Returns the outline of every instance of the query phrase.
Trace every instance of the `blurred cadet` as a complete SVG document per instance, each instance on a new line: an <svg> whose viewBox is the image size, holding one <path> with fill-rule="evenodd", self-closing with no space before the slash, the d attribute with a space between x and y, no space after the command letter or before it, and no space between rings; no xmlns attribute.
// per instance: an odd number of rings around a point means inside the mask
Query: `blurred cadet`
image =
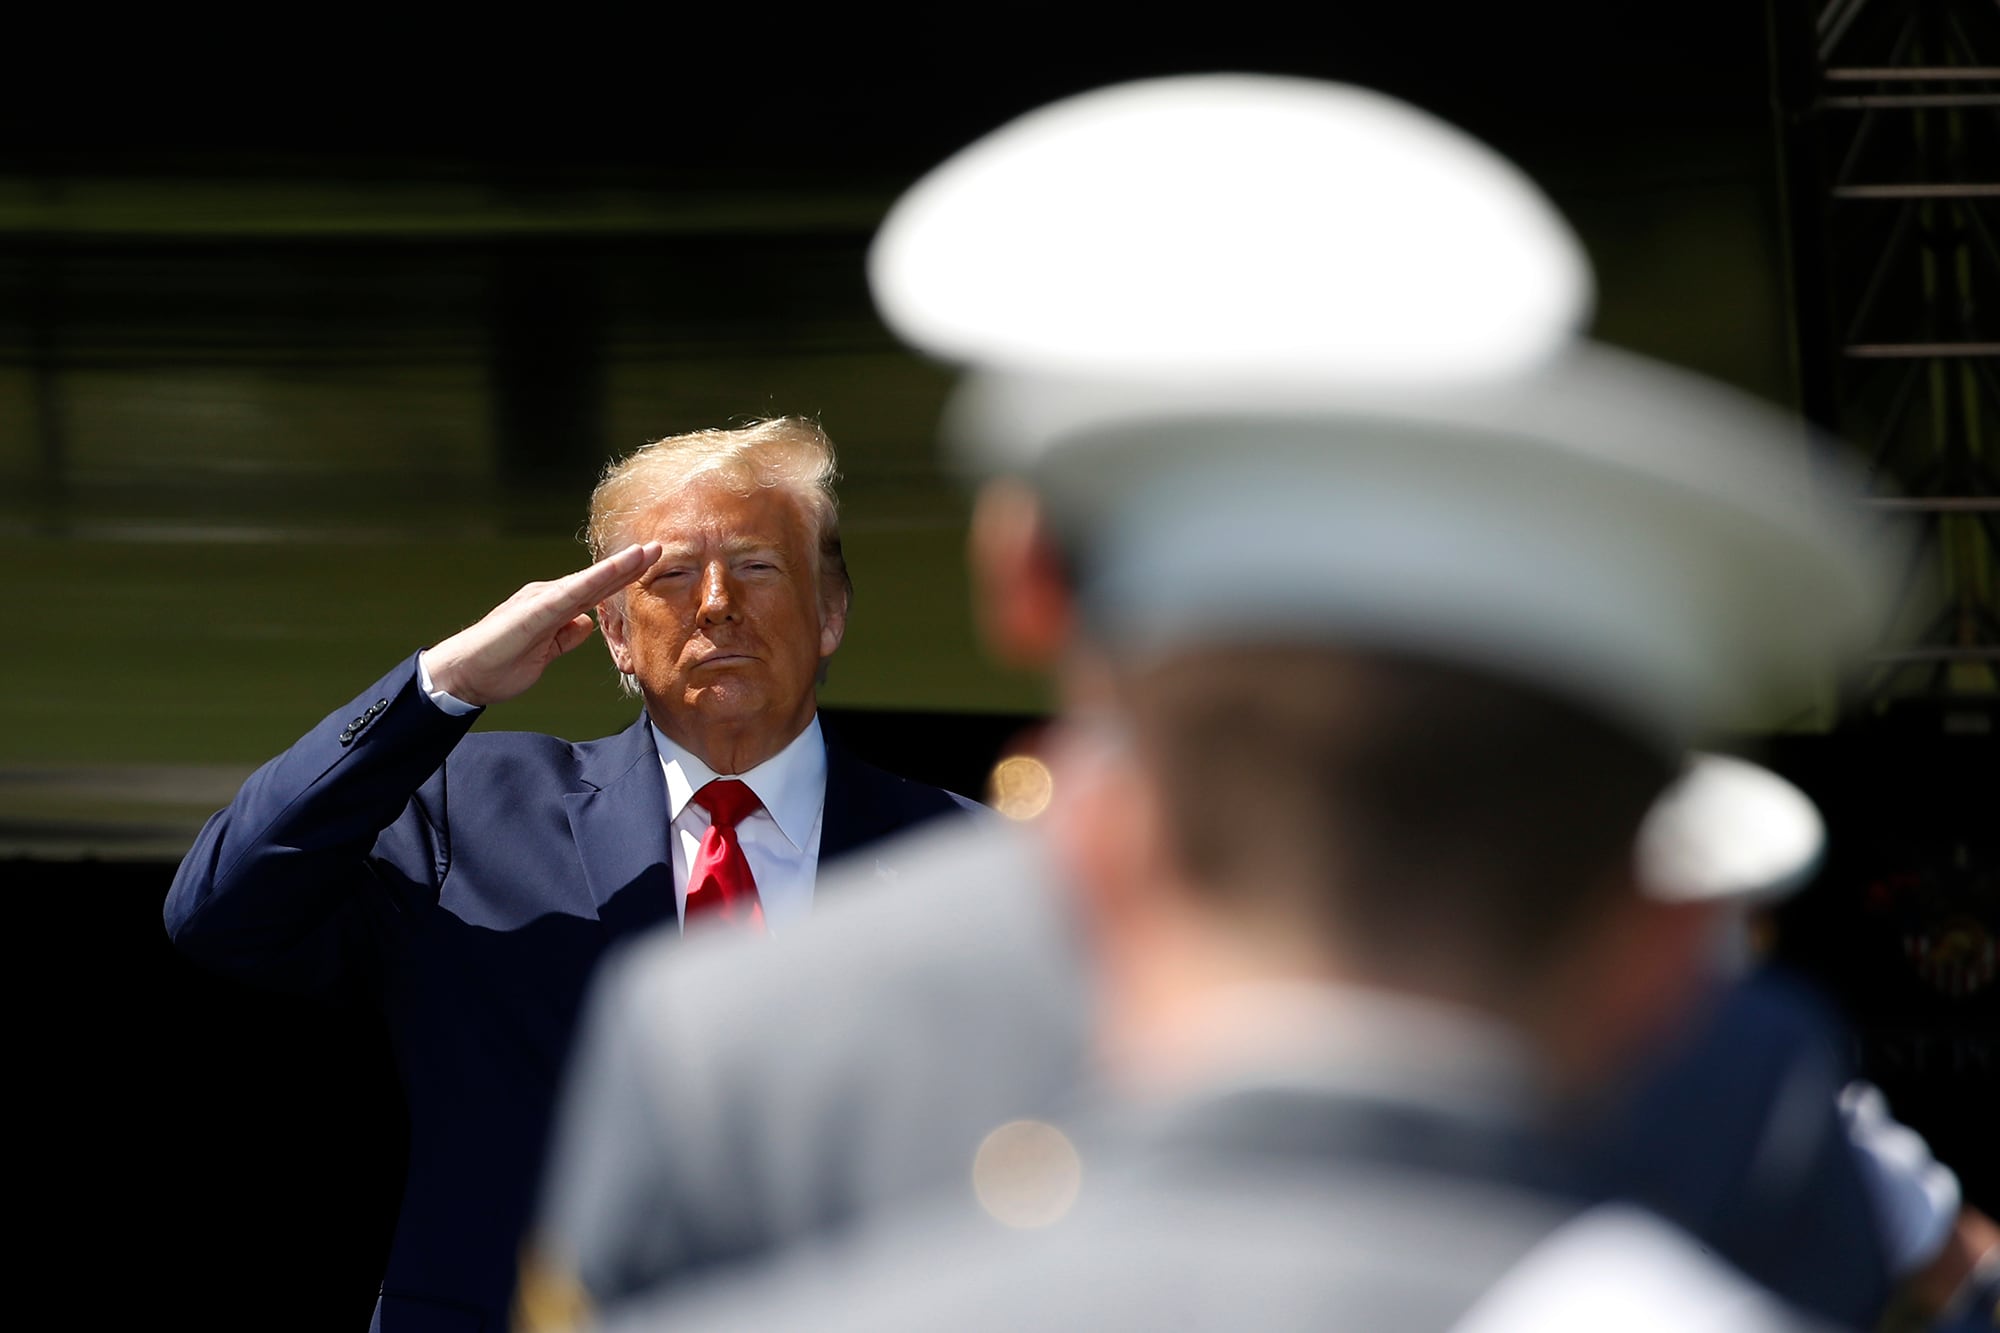
<svg viewBox="0 0 2000 1333"><path fill-rule="evenodd" d="M1899 1288L1881 1327L1885 1329L1927 1329L1952 1333L2000 1327L2000 1224L1962 1195L1956 1174L1933 1157L1923 1138L1891 1117L1879 1088L1858 1079L1843 1088L1839 1103L1848 1134L1860 1157L1864 1177L1883 1223L1890 1268Z"/></svg>
<svg viewBox="0 0 2000 1333"><path fill-rule="evenodd" d="M1720 907L1708 996L1688 1030L1621 1081L1568 1129L1593 1162L1600 1188L1642 1201L1805 1310L1849 1325L1876 1326L1894 1311L1923 1322L1949 1316L1955 1296L1969 1293L1962 1261L1992 1225L1979 1210L1963 1203L1955 1174L1934 1159L1920 1136L1892 1118L1879 1091L1853 1077L1844 1023L1818 990L1762 956L1769 909L1815 873L1824 847L1824 825L1808 797L1779 776L1738 758L1707 754L1641 830L1639 865L1645 890L1666 900L1709 901Z"/></svg>
<svg viewBox="0 0 2000 1333"><path fill-rule="evenodd" d="M610 465L591 498L588 569L522 589L474 624L404 661L259 771L204 829L182 863L164 908L173 941L197 962L264 986L360 998L384 1010L410 1116L409 1168L375 1324L400 1329L503 1324L555 1093L587 975L608 941L646 927L705 916L748 932L785 935L807 916L820 863L970 802L872 769L821 738L815 682L841 640L851 596L836 525L831 444L813 422L779 419L661 439ZM591 636L593 608L626 688L645 705L630 728L583 744L534 733L469 733L480 711L531 689L551 662Z"/></svg>
<svg viewBox="0 0 2000 1333"><path fill-rule="evenodd" d="M530 1327L1128 1328L1451 1327L1782 1327L1783 1311L1649 1212L1582 1206L1581 1184L1537 1133L1552 1105L1598 1088L1681 1021L1703 978L1718 907L1637 892L1636 837L1699 733L1810 688L1862 635L1883 593L1856 529L1809 494L1804 431L1721 388L1581 342L1590 278L1574 236L1511 165L1416 110L1358 89L1286 79L1210 75L1109 88L1034 112L946 162L898 202L876 243L870 273L884 317L917 347L967 367L945 433L982 485L971 549L990 640L1016 662L1058 662L1064 706L1048 752L1048 809L1025 828L916 835L897 883L862 887L763 958L716 939L673 972L643 943L602 975L565 1103L521 1322Z"/></svg>

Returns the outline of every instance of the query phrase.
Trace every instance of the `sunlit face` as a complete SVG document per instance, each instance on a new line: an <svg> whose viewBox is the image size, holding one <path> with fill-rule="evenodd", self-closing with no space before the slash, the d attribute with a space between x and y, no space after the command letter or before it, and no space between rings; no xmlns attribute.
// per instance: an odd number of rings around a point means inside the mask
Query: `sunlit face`
<svg viewBox="0 0 2000 1333"><path fill-rule="evenodd" d="M716 479L699 479L641 514L626 534L633 541L658 540L666 547L659 561L626 590L622 610L609 602L600 608L605 636L617 665L638 682L650 715L667 735L714 763L707 740L726 731L733 754L751 753L760 761L796 737L813 715L818 664L840 645L846 606L822 604L810 524L797 499L782 488L760 487L745 496Z"/></svg>

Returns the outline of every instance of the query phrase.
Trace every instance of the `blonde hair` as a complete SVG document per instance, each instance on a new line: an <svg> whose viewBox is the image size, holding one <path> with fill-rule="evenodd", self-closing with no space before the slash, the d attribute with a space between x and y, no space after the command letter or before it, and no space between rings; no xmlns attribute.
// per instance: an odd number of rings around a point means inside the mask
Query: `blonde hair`
<svg viewBox="0 0 2000 1333"><path fill-rule="evenodd" d="M781 487L793 494L808 522L823 600L852 592L840 543L835 482L838 476L832 443L816 421L787 416L758 421L737 429L708 429L657 439L608 464L592 494L584 538L594 562L628 545L632 523L650 508L696 480L716 479L745 496L760 488Z"/></svg>

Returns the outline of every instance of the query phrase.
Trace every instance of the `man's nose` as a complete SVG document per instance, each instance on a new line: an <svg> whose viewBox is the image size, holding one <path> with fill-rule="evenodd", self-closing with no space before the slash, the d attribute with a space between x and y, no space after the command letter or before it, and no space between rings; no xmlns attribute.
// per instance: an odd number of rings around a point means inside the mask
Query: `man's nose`
<svg viewBox="0 0 2000 1333"><path fill-rule="evenodd" d="M700 616L704 623L716 623L735 619L734 601L726 569L719 562L707 566L703 576Z"/></svg>

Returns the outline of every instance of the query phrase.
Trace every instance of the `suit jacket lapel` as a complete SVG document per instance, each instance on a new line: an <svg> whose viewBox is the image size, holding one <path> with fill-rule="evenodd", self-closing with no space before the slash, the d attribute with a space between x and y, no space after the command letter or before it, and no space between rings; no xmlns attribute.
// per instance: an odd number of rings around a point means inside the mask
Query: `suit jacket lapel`
<svg viewBox="0 0 2000 1333"><path fill-rule="evenodd" d="M632 726L615 736L580 746L583 790L565 795L564 803L584 876L600 919L615 936L676 917L668 838L665 785L647 721L643 713Z"/></svg>
<svg viewBox="0 0 2000 1333"><path fill-rule="evenodd" d="M894 778L862 762L829 738L826 743L827 779L819 859L822 867L864 843L885 837L901 827L898 807L894 799Z"/></svg>

